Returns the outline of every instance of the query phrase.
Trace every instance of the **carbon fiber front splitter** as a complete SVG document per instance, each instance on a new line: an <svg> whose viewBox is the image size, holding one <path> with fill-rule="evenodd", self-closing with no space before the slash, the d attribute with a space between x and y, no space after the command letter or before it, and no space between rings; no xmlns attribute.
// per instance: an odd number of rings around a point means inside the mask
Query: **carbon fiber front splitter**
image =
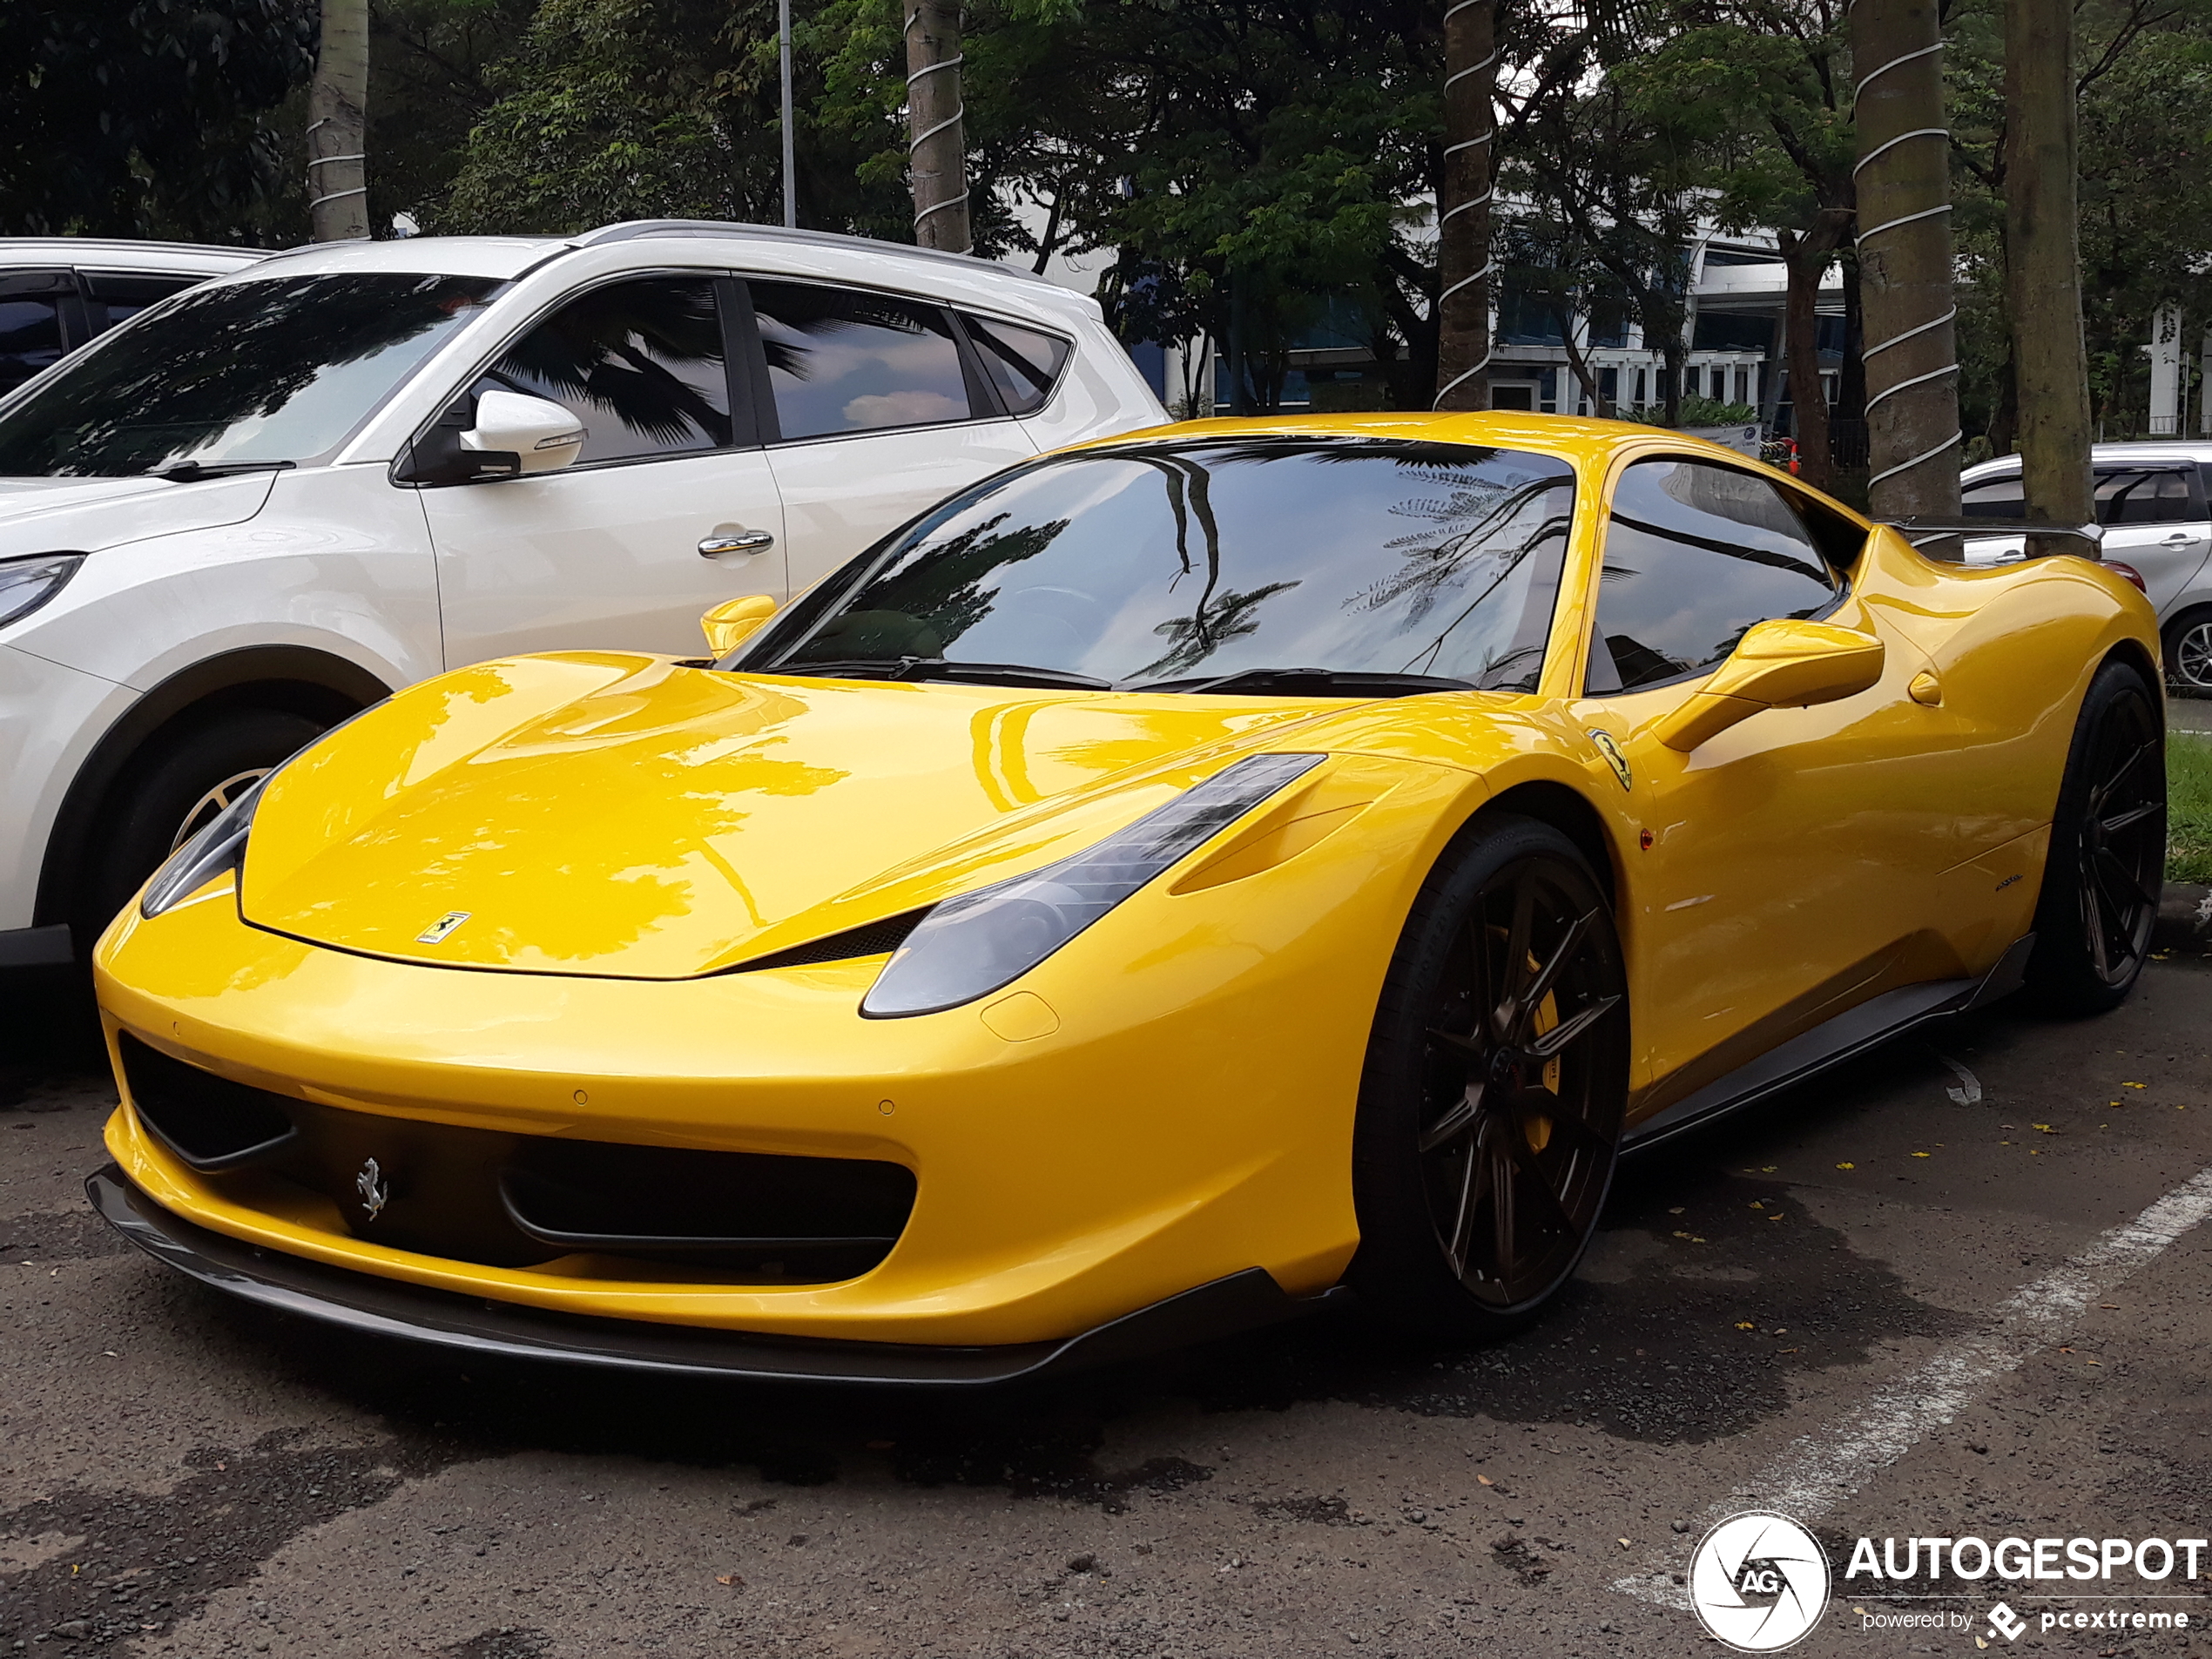
<svg viewBox="0 0 2212 1659"><path fill-rule="evenodd" d="M1252 1268L1201 1285L1067 1339L1000 1346L939 1346L788 1338L561 1313L437 1291L267 1250L199 1226L162 1209L111 1163L86 1178L86 1194L101 1217L147 1254L205 1285L266 1307L359 1332L481 1353L674 1375L795 1383L833 1383L930 1388L980 1386L1055 1375L1279 1323L1349 1299L1342 1286L1307 1298L1288 1296L1264 1269Z"/></svg>

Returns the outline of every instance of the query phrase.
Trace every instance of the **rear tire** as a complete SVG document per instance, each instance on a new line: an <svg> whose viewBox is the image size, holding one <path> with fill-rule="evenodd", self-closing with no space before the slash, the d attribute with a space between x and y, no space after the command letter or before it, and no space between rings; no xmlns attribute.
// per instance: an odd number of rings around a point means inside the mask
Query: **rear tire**
<svg viewBox="0 0 2212 1659"><path fill-rule="evenodd" d="M2125 1000L2142 969L2162 892L2165 846L2166 786L2161 710L2154 689L2139 668L2115 658L2104 664L2094 678L2079 715L2053 820L2051 841L2035 916L2036 943L2025 976L2032 1000L2046 1011L2062 1015L2107 1012Z"/></svg>
<svg viewBox="0 0 2212 1659"><path fill-rule="evenodd" d="M1423 1334L1461 1340L1499 1336L1527 1324L1572 1273L1596 1227L1616 1162L1627 1095L1629 1013L1621 953L1608 902L1579 851L1554 828L1501 813L1482 824L1438 866L1415 900L1384 986L1366 1060L1355 1129L1352 1181L1361 1243L1346 1279L1386 1320Z"/></svg>
<svg viewBox="0 0 2212 1659"><path fill-rule="evenodd" d="M133 759L130 769L108 795L81 890L76 926L82 954L156 868L239 792L322 734L328 724L293 711L243 708L218 715L178 735L157 738Z"/></svg>

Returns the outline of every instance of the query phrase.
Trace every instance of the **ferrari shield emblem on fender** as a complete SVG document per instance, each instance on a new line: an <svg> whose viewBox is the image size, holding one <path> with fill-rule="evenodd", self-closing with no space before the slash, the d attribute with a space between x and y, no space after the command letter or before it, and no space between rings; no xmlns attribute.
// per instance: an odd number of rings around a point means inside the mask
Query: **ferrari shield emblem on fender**
<svg viewBox="0 0 2212 1659"><path fill-rule="evenodd" d="M435 945L442 942L470 916L472 913L463 912L449 912L441 917L417 936L417 942Z"/></svg>
<svg viewBox="0 0 2212 1659"><path fill-rule="evenodd" d="M368 1159L357 1175L354 1184L368 1217L373 1221L389 1201L389 1189L377 1159L373 1157Z"/></svg>
<svg viewBox="0 0 2212 1659"><path fill-rule="evenodd" d="M1610 766L1624 791L1632 789L1632 776L1629 762L1611 735L1601 730L1593 729L1587 734Z"/></svg>

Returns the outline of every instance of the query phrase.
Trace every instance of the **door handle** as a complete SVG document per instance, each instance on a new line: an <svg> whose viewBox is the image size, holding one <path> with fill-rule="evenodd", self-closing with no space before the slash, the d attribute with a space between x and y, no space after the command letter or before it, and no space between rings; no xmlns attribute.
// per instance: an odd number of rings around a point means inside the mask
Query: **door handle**
<svg viewBox="0 0 2212 1659"><path fill-rule="evenodd" d="M2161 545L2171 549L2186 548L2193 543L2195 538L2188 534L2176 531L2161 539Z"/></svg>
<svg viewBox="0 0 2212 1659"><path fill-rule="evenodd" d="M775 538L770 532L757 530L711 535L698 543L698 551L701 556L711 559L725 554L750 554L764 550L774 545Z"/></svg>

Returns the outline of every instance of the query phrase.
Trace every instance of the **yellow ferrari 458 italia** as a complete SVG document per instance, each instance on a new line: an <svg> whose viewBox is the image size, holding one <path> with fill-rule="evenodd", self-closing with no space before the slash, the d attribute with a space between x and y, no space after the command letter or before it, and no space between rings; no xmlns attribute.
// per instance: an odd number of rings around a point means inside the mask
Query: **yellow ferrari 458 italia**
<svg viewBox="0 0 2212 1659"><path fill-rule="evenodd" d="M1911 1026L2023 989L2058 1009L2110 1008L2141 968L2161 887L2165 793L2155 621L2121 570L2078 556L1967 569L1727 450L1645 427L1501 414L1199 421L1052 454L954 496L774 615L755 600L710 615L712 659L582 651L478 664L393 696L280 767L174 855L101 942L97 984L122 1093L93 1201L134 1242L204 1282L301 1314L457 1346L685 1372L984 1383L1260 1324L1348 1295L1406 1325L1465 1339L1511 1329L1561 1288L1594 1233L1622 1150L1709 1122Z"/></svg>

